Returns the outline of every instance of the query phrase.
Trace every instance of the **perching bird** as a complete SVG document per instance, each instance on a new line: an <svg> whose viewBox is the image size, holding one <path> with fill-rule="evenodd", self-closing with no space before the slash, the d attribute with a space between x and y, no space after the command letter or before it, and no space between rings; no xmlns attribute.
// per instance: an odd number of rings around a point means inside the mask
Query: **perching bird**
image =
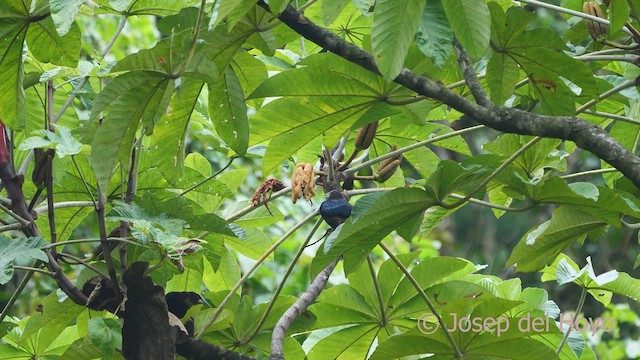
<svg viewBox="0 0 640 360"><path fill-rule="evenodd" d="M333 229L337 228L340 224L344 223L351 214L353 206L349 203L341 192L337 190L332 190L329 194L328 199L323 202L320 207L320 213L322 217L331 227Z"/></svg>
<svg viewBox="0 0 640 360"><path fill-rule="evenodd" d="M176 315L179 319L185 316L187 312L193 305L200 304L204 304L205 302L199 294L192 292L170 292L165 295L168 311Z"/></svg>

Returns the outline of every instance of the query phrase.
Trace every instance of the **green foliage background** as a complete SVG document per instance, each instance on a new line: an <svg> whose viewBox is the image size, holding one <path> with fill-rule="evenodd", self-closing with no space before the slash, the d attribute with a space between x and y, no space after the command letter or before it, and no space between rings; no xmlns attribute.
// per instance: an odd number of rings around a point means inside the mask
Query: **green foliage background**
<svg viewBox="0 0 640 360"><path fill-rule="evenodd" d="M638 346L637 222L640 217L640 190L617 170L569 141L504 133L480 126L468 115L392 82L401 71L411 71L443 84L469 101L474 99L464 81L452 44L454 36L472 59L481 84L495 104L553 116L579 116L605 129L622 145L637 153L639 95L633 84L639 73L633 59L600 56L613 47L590 37L584 19L517 2L497 0L349 0L295 1L306 17L373 55L380 74L375 74L303 38L272 15L285 9L287 2L271 0L266 7L253 1L7 0L0 4L0 118L10 130L13 168L27 176L22 189L27 199L36 198L37 184L30 180L33 149L54 149L55 222L47 216L47 198L34 199L37 225L43 235L55 228L58 242L74 240L60 250L84 259L94 249L98 224L92 201L105 197L109 229L129 223L127 263L146 260L153 265L152 279L167 290L200 292L212 307L198 305L189 313L202 340L259 358L269 356L272 327L316 275L337 257L344 257L321 296L291 328L285 341L286 359L387 358L434 353L433 359L456 358L462 351L467 359L509 358L528 359L631 359ZM50 277L36 273L0 325L0 359L75 359L120 358L121 329L113 314L90 311L64 297ZM359 128L378 120L378 132L364 159L345 171L357 175L353 217L323 243L301 250L303 242L320 237L327 224L313 225L322 196L292 205L286 196L269 201L269 209L251 206L250 197L268 176L288 184L297 162L317 163L323 148L332 149L343 139L347 159L355 151L354 138ZM516 331L516 327L499 337L494 331L423 334L424 315L435 311L449 326L454 317L508 318L512 325L524 317L566 314L576 309L586 317L615 318L614 332L572 333L567 339L556 326L544 331ZM0 240L0 301L6 303L35 259L45 260L51 237L25 239L15 227L4 228ZM638 27L639 0L626 0L603 10L611 23L606 40L628 41L624 23ZM400 169L385 183L376 183L370 175L394 145L404 153ZM95 274L88 267L65 265L64 270L79 288ZM565 9L582 10L582 1L555 1ZM125 201L130 176L137 184L132 203ZM105 261L90 259L95 268L106 272ZM6 227L16 222L5 213ZM613 55L637 56L634 50Z"/></svg>

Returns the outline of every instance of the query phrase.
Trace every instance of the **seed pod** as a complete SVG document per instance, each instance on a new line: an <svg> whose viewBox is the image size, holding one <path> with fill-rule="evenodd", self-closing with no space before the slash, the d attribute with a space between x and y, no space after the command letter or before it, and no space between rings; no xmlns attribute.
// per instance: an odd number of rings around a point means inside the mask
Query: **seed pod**
<svg viewBox="0 0 640 360"><path fill-rule="evenodd" d="M400 154L381 161L378 166L374 172L374 177L375 181L380 182L384 182L388 180L396 171L398 169L399 165L403 158L404 155ZM397 150L397 146L393 145L390 150L390 152Z"/></svg>
<svg viewBox="0 0 640 360"><path fill-rule="evenodd" d="M372 143L376 133L378 126L378 121L376 121L360 128L355 138L355 148L358 150L363 150L368 148Z"/></svg>
<svg viewBox="0 0 640 360"><path fill-rule="evenodd" d="M391 178L391 177L396 171L400 163L400 160L395 159L397 160L394 160L386 166L382 168L378 168L374 173L374 179L378 182L382 183L385 182Z"/></svg>
<svg viewBox="0 0 640 360"><path fill-rule="evenodd" d="M599 41L599 39L606 36L608 31L606 26L604 24L587 19L586 24L590 35L594 41ZM600 18L604 18L603 12L599 6L596 2L590 1L592 2L585 2L583 5L583 13L591 15Z"/></svg>
<svg viewBox="0 0 640 360"><path fill-rule="evenodd" d="M52 161L53 156L54 152L52 149L46 150L39 149L35 149L35 165L32 174L32 180L37 187L37 188L42 189L46 186L46 182L50 175L50 166L49 162Z"/></svg>

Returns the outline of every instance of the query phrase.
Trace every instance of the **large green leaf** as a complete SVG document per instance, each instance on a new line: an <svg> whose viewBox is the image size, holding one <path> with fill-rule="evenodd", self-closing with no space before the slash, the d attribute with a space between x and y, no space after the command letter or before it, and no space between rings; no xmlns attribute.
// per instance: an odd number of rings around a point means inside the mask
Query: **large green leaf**
<svg viewBox="0 0 640 360"><path fill-rule="evenodd" d="M21 342L36 334L41 330L38 339L38 347L43 351L47 348L49 344L59 336L63 329L85 309L84 307L74 303L71 299L68 298L59 303L57 294L53 292L43 299L42 306L42 311L32 314L27 323L20 337Z"/></svg>
<svg viewBox="0 0 640 360"><path fill-rule="evenodd" d="M122 167L128 170L131 159L131 152L135 135L141 121L145 114L153 118L158 114L158 108L165 93L165 89L173 86L173 82L163 74L149 71L132 71L117 77L110 82L95 100L91 115L92 120L96 121L101 111L105 111L104 119L97 131L93 140L90 161L100 187L105 190L117 161L120 161Z"/></svg>
<svg viewBox="0 0 640 360"><path fill-rule="evenodd" d="M46 262L48 259L46 255L41 249L48 244L40 238L30 238L26 239L20 238L12 239L0 234L0 284L6 284L13 276L14 268L12 263L16 260L24 260L37 259Z"/></svg>
<svg viewBox="0 0 640 360"><path fill-rule="evenodd" d="M226 17L226 24L230 31L244 15L255 5L255 1L249 0L216 0L213 6L211 18L209 24L209 28L212 29L222 22Z"/></svg>
<svg viewBox="0 0 640 360"><path fill-rule="evenodd" d="M232 149L240 155L244 155L247 149L249 138L249 129L246 104L244 98L244 94L237 75L233 69L229 66L225 70L219 81L215 84L209 84L209 115L215 126L216 131L222 140Z"/></svg>
<svg viewBox="0 0 640 360"><path fill-rule="evenodd" d="M81 39L81 33L79 27L75 22L70 24L70 31L64 36L59 36L54 23L50 16L45 19L31 24L27 33L26 40L30 50L36 58L44 62L50 62L57 65L68 66L76 66L80 55Z"/></svg>
<svg viewBox="0 0 640 360"><path fill-rule="evenodd" d="M276 96L305 96L309 97L314 96L351 96L365 100L379 99L382 95L380 89L372 87L370 82L364 82L357 78L334 70L325 69L313 67L305 67L297 69L283 72L270 78L259 86L248 98Z"/></svg>
<svg viewBox="0 0 640 360"><path fill-rule="evenodd" d="M183 79L180 89L174 95L170 105L171 111L167 111L160 120L155 129L151 139L152 146L156 146L155 159L160 170L165 178L172 183L177 181L183 172L184 164L184 156L185 140L190 119L193 111L197 103L199 94L204 84L202 81L187 77Z"/></svg>
<svg viewBox="0 0 640 360"><path fill-rule="evenodd" d="M83 4L83 0L50 0L50 4L51 16L56 27L56 30L59 36L65 36L70 30L81 5Z"/></svg>
<svg viewBox="0 0 640 360"><path fill-rule="evenodd" d="M391 81L400 73L409 47L412 42L423 12L425 5L425 1L415 0L381 0L376 2L374 13L374 18L371 35L371 40L372 52L381 73L386 80Z"/></svg>
<svg viewBox="0 0 640 360"><path fill-rule="evenodd" d="M92 341L92 344L100 350L102 356L108 359L112 357L116 350L121 348L122 340L121 327L120 322L116 319L98 317L89 320L88 325L89 335Z"/></svg>
<svg viewBox="0 0 640 360"><path fill-rule="evenodd" d="M488 63L487 68L487 83L492 99L496 104L501 105L512 95L516 85L519 80L519 68L517 63L510 56L500 53L494 53Z"/></svg>
<svg viewBox="0 0 640 360"><path fill-rule="evenodd" d="M329 264L335 258L344 255L345 267L345 272L349 273L356 270L361 263L365 260L371 250L390 232L416 217L421 216L424 211L435 204L435 199L424 190L415 189L396 189L382 196L354 222L349 220L344 224L338 237L327 253L316 255L312 267L312 273L316 274Z"/></svg>
<svg viewBox="0 0 640 360"><path fill-rule="evenodd" d="M576 207L562 206L553 211L552 219L531 230L520 240L507 262L507 266L516 264L519 271L529 272L538 270L554 260L560 252L574 241L582 241L589 233L604 228L608 223Z"/></svg>
<svg viewBox="0 0 640 360"><path fill-rule="evenodd" d="M446 61L449 57L452 51L452 46L453 32L448 23L441 0L431 0L426 3L416 35L415 42L419 49L427 56L431 58L436 66L443 67Z"/></svg>
<svg viewBox="0 0 640 360"><path fill-rule="evenodd" d="M15 130L21 129L25 124L26 108L23 84L24 73L22 59L22 54L25 37L27 33L27 19L29 15L22 1L16 0L10 0L0 3L0 71L3 75L3 81L0 81L0 92L3 96L0 106L0 118L4 124Z"/></svg>
<svg viewBox="0 0 640 360"><path fill-rule="evenodd" d="M485 1L467 0L460 0L458 1L443 1L442 3L450 25L457 39L473 59L480 59L485 53L488 47L491 33L491 14Z"/></svg>
<svg viewBox="0 0 640 360"><path fill-rule="evenodd" d="M263 163L263 172L265 176L273 172L280 164L288 159L292 154L317 137L324 135L324 143L331 147L360 119L367 116L368 110L375 109L376 101L363 102L359 97L296 97L294 98L283 98L273 101L261 108L251 119L251 134L250 145L257 144L270 139ZM373 117L378 119L384 117L384 113Z"/></svg>

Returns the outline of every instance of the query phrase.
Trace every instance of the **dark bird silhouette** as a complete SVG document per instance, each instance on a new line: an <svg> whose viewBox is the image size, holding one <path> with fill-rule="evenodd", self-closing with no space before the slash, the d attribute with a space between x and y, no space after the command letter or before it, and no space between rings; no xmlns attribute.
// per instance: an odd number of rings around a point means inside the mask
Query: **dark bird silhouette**
<svg viewBox="0 0 640 360"><path fill-rule="evenodd" d="M337 228L340 224L344 223L351 214L353 206L349 203L341 192L337 190L332 190L329 194L328 199L323 202L320 207L320 213L322 217L331 227L331 229Z"/></svg>
<svg viewBox="0 0 640 360"><path fill-rule="evenodd" d="M185 316L188 310L194 305L199 304L203 304L204 302L202 298L199 294L192 292L170 292L165 295L165 299L167 304L168 310L170 312L180 319Z"/></svg>

